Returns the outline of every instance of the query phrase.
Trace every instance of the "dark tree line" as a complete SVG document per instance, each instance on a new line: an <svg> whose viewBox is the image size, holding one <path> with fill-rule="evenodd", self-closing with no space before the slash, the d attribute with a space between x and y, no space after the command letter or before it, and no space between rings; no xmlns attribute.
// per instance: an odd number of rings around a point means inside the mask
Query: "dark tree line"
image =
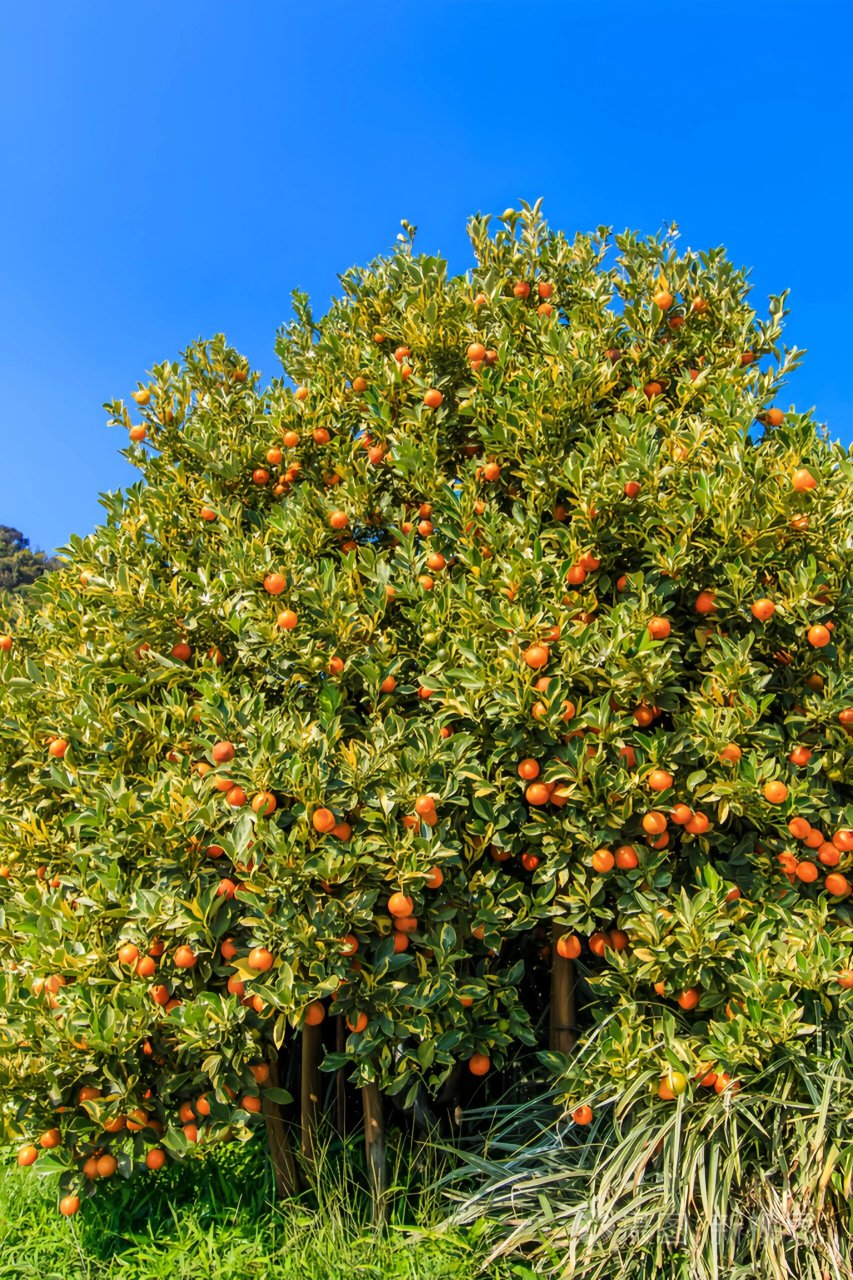
<svg viewBox="0 0 853 1280"><path fill-rule="evenodd" d="M16 592L29 585L44 573L58 567L58 561L46 556L44 552L31 550L28 539L17 529L7 526L0 525L0 591Z"/></svg>

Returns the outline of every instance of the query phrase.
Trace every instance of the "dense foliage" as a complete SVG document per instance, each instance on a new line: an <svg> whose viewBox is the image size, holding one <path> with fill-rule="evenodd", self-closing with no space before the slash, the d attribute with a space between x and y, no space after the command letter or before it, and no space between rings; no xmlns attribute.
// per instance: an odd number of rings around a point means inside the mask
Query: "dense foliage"
<svg viewBox="0 0 853 1280"><path fill-rule="evenodd" d="M679 253L673 235L651 238L556 234L529 208L470 223L476 265L454 278L443 260L414 254L409 227L394 254L342 277L342 294L319 321L302 295L277 347L287 376L267 386L220 337L156 368L128 404L109 405L142 481L105 500L107 523L66 548L64 569L41 580L0 645L0 943L3 958L0 1081L9 1127L29 1141L45 1130L68 1171L106 1154L128 1173L155 1141L172 1154L254 1124L274 1047L286 1059L300 1027L339 1013L350 1034L324 1061L411 1103L421 1091L435 1092L459 1061L479 1076L505 1063L513 1044L537 1044L541 1005L523 973L547 960L552 927L560 956L577 959L582 1029L599 1047L567 1074L566 1097L581 1124L601 1102L651 1082L664 1102L695 1084L719 1108L778 1052L807 1048L816 1019L845 1020L851 1008L851 720L851 458L806 415L774 403L798 356L780 347L784 299L772 298L766 321L749 306L747 278L720 251Z"/></svg>

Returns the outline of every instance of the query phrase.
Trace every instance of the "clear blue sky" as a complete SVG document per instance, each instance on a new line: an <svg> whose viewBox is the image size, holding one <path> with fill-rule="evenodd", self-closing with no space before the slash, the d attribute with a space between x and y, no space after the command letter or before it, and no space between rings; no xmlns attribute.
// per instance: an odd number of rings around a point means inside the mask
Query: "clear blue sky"
<svg viewBox="0 0 853 1280"><path fill-rule="evenodd" d="M220 0L32 0L4 6L0 76L3 188L0 204L0 523L14 524L46 550L99 521L98 492L125 484L135 474L116 453L124 438L104 426L103 400L128 394L152 363L175 355L193 338L222 331L268 375L275 371L273 341L295 285L308 290L321 310L336 287L336 274L390 246L404 216L419 226L418 246L446 254L455 270L467 267L466 217L543 195L550 220L570 231L606 224L652 232L668 219L680 223L684 243L696 248L725 243L736 262L753 266L756 298L791 287L788 341L811 352L790 391L800 408L814 406L837 438L853 439L850 357L853 97L849 61L853 23L850 0L585 0L246 0L241 4Z"/></svg>

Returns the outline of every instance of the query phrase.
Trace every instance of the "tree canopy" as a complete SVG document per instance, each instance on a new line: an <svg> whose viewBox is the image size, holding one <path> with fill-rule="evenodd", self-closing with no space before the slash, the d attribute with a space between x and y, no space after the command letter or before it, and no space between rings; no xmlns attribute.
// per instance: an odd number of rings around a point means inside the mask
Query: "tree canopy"
<svg viewBox="0 0 853 1280"><path fill-rule="evenodd" d="M108 409L142 478L126 492L105 497L106 523L65 548L63 567L33 588L33 607L9 620L0 665L0 902L5 998L0 1016L0 1088L19 1134L58 1124L69 1178L109 1143L129 1173L152 1142L175 1154L256 1121L270 1060L284 1070L300 1030L337 1013L348 1022L343 1049L327 1037L325 1062L410 1103L440 1088L459 1062L478 1077L507 1064L516 1045L546 1047L547 967L567 964L553 1049L567 1049L577 1030L601 1047L565 1091L581 1125L600 1103L657 1082L672 1096L694 1079L743 1086L823 1018L840 1026L849 1013L851 930L851 457L807 414L777 402L800 353L782 347L783 296L756 315L745 276L721 251L679 251L675 235L561 235L527 205L499 220L472 219L473 268L453 277L442 259L415 254L408 225L394 253L341 277L341 294L319 320L302 294L277 344L285 375L267 386L223 337L196 343Z"/></svg>

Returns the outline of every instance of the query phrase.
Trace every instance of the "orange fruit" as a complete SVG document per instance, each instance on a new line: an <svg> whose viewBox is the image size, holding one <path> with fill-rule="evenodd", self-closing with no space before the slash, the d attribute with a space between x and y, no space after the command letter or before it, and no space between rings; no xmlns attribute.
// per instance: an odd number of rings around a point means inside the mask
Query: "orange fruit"
<svg viewBox="0 0 853 1280"><path fill-rule="evenodd" d="M513 293L515 297L522 299L526 299L529 295L531 291L530 285L524 281L517 281L513 286Z"/></svg>
<svg viewBox="0 0 853 1280"><path fill-rule="evenodd" d="M540 771L540 767L537 761L531 758L525 758L518 763L517 770L519 775L523 780L531 781L539 776Z"/></svg>
<svg viewBox="0 0 853 1280"><path fill-rule="evenodd" d="M599 848L593 854L591 858L591 863L593 870L600 874L606 873L612 870L615 864L615 859L613 854L608 848Z"/></svg>
<svg viewBox="0 0 853 1280"><path fill-rule="evenodd" d="M525 798L530 805L537 806L541 806L547 804L550 798L551 793L551 789L548 785L543 783L533 782L525 789Z"/></svg>
<svg viewBox="0 0 853 1280"><path fill-rule="evenodd" d="M742 758L742 750L737 743L732 742L726 745L719 754L720 760L729 763L736 763Z"/></svg>
<svg viewBox="0 0 853 1280"><path fill-rule="evenodd" d="M798 863L795 874L798 879L805 883L812 883L816 881L818 877L818 867L813 863L809 861L802 861Z"/></svg>
<svg viewBox="0 0 853 1280"><path fill-rule="evenodd" d="M319 1026L324 1020L326 1015L324 1006L321 1001L315 1000L309 1004L306 1008L304 1016L304 1022L306 1026Z"/></svg>
<svg viewBox="0 0 853 1280"><path fill-rule="evenodd" d="M270 791L262 791L254 796L251 806L253 811L261 817L266 817L271 815L277 808L277 802L275 797Z"/></svg>
<svg viewBox="0 0 853 1280"><path fill-rule="evenodd" d="M831 643L831 634L828 628L820 624L811 626L808 630L807 635L808 642L812 647L819 648L825 647Z"/></svg>
<svg viewBox="0 0 853 1280"><path fill-rule="evenodd" d="M221 741L214 744L211 753L214 762L218 764L227 763L234 759L235 753L235 747L229 742L225 741Z"/></svg>
<svg viewBox="0 0 853 1280"><path fill-rule="evenodd" d="M803 817L795 816L790 819L787 824L790 834L799 840L804 840L811 830L810 824Z"/></svg>
<svg viewBox="0 0 853 1280"><path fill-rule="evenodd" d="M812 756L812 751L804 745L798 744L789 755L789 761L798 767L804 767L808 765Z"/></svg>
<svg viewBox="0 0 853 1280"><path fill-rule="evenodd" d="M650 835L660 835L666 832L667 826L667 820L664 814L658 811L650 811L643 816L641 824L645 832Z"/></svg>
<svg viewBox="0 0 853 1280"><path fill-rule="evenodd" d="M778 780L771 780L764 785L763 790L764 797L769 803L778 804L784 803L788 795L788 788L784 783Z"/></svg>
<svg viewBox="0 0 853 1280"><path fill-rule="evenodd" d="M582 946L580 938L574 934L565 934L557 940L556 947L558 955L565 959L571 960L577 958L581 953Z"/></svg>
<svg viewBox="0 0 853 1280"><path fill-rule="evenodd" d="M622 870L628 870L635 869L639 864L639 858L633 845L622 845L617 848L614 855L616 867Z"/></svg>
<svg viewBox="0 0 853 1280"><path fill-rule="evenodd" d="M794 489L799 492L805 492L816 487L817 481L808 469L801 468L794 471L792 477L792 484Z"/></svg>
<svg viewBox="0 0 853 1280"><path fill-rule="evenodd" d="M653 301L658 308L663 311L667 310L672 307L674 299L671 293L668 290L664 289L654 295Z"/></svg>
<svg viewBox="0 0 853 1280"><path fill-rule="evenodd" d="M412 899L406 895L400 892L393 893L388 901L388 910L391 915L395 917L409 917L412 915L413 903Z"/></svg>
<svg viewBox="0 0 853 1280"><path fill-rule="evenodd" d="M287 609L280 612L277 617L277 625L284 630L292 630L298 625L298 616L292 609Z"/></svg>
<svg viewBox="0 0 853 1280"><path fill-rule="evenodd" d="M590 1124L593 1118L593 1111L589 1106L584 1104L576 1108L571 1112L571 1116L574 1123L579 1126L586 1126Z"/></svg>
<svg viewBox="0 0 853 1280"><path fill-rule="evenodd" d="M286 582L284 575L279 572L270 572L264 577L263 584L264 589L268 594L275 595L279 595L285 590Z"/></svg>
<svg viewBox="0 0 853 1280"><path fill-rule="evenodd" d="M360 1012L355 1015L354 1021L351 1015L346 1017L346 1024L349 1030L355 1034L360 1034L368 1027L368 1015L364 1012Z"/></svg>
<svg viewBox="0 0 853 1280"><path fill-rule="evenodd" d="M97 1176L103 1178L107 1178L112 1176L117 1172L118 1164L116 1159L111 1153L105 1153L97 1159L96 1164Z"/></svg>
<svg viewBox="0 0 853 1280"><path fill-rule="evenodd" d="M258 946L251 949L247 958L247 962L250 968L259 972L268 972L272 967L275 959L268 949L262 946Z"/></svg>
<svg viewBox="0 0 853 1280"><path fill-rule="evenodd" d="M715 611L717 606L714 591L704 590L696 597L694 607L696 612L705 615Z"/></svg>
<svg viewBox="0 0 853 1280"><path fill-rule="evenodd" d="M240 786L233 786L226 792L226 801L229 806L236 808L244 806L247 802L248 798L245 791Z"/></svg>
<svg viewBox="0 0 853 1280"><path fill-rule="evenodd" d="M490 1069L491 1065L491 1061L487 1055L476 1051L468 1060L468 1066L469 1070L474 1076L481 1077L486 1075Z"/></svg>
<svg viewBox="0 0 853 1280"><path fill-rule="evenodd" d="M68 1217L74 1216L80 1210L80 1199L78 1195L74 1194L68 1194L60 1199L59 1204L59 1211L63 1216Z"/></svg>
<svg viewBox="0 0 853 1280"><path fill-rule="evenodd" d="M682 991L679 995L678 1000L679 1006L685 1010L692 1010L698 1005L700 998L700 992L695 988L690 988Z"/></svg>
<svg viewBox="0 0 853 1280"><path fill-rule="evenodd" d="M159 1147L152 1147L146 1154L145 1159L145 1163L148 1169L154 1171L161 1169L165 1164L167 1159L165 1151Z"/></svg>
<svg viewBox="0 0 853 1280"><path fill-rule="evenodd" d="M442 886L444 879L443 872L437 865L430 869L425 882L427 888L433 889L437 889Z"/></svg>
<svg viewBox="0 0 853 1280"><path fill-rule="evenodd" d="M768 598L758 598L751 606L752 615L758 620L765 623L775 613L776 607L774 602Z"/></svg>
<svg viewBox="0 0 853 1280"><path fill-rule="evenodd" d="M423 401L428 408L437 408L443 403L443 394L438 390L434 388L429 390L424 394Z"/></svg>
<svg viewBox="0 0 853 1280"><path fill-rule="evenodd" d="M534 643L527 648L523 655L525 663L534 670L540 669L546 665L549 659L550 651L547 644L539 643Z"/></svg>
<svg viewBox="0 0 853 1280"><path fill-rule="evenodd" d="M840 986L844 989L853 989L853 969L848 968L840 971L837 975L837 980Z"/></svg>
<svg viewBox="0 0 853 1280"><path fill-rule="evenodd" d="M327 834L333 830L337 822L335 815L329 808L321 807L314 811L312 815L312 824L316 832L323 834Z"/></svg>
<svg viewBox="0 0 853 1280"><path fill-rule="evenodd" d="M118 954L119 962L126 965L130 965L135 963L139 956L139 950L133 943L124 943L119 947Z"/></svg>
<svg viewBox="0 0 853 1280"><path fill-rule="evenodd" d="M661 769L654 769L647 777L646 781L651 790L660 792L672 788L674 781L673 776L665 770Z"/></svg>
<svg viewBox="0 0 853 1280"><path fill-rule="evenodd" d="M684 825L685 830L689 833L694 835L703 834L709 830L710 826L710 822L708 818L704 813L696 812L692 816Z"/></svg>
<svg viewBox="0 0 853 1280"><path fill-rule="evenodd" d="M838 897L846 897L850 895L851 891L851 886L846 876L834 872L826 875L825 886L826 890L830 895Z"/></svg>
<svg viewBox="0 0 853 1280"><path fill-rule="evenodd" d="M665 639L669 637L671 633L671 624L668 618L656 616L650 619L647 628L649 634L652 639L659 640Z"/></svg>
<svg viewBox="0 0 853 1280"><path fill-rule="evenodd" d="M19 1149L17 1156L17 1164L21 1167L28 1167L35 1163L38 1156L38 1149L33 1144L27 1144Z"/></svg>

